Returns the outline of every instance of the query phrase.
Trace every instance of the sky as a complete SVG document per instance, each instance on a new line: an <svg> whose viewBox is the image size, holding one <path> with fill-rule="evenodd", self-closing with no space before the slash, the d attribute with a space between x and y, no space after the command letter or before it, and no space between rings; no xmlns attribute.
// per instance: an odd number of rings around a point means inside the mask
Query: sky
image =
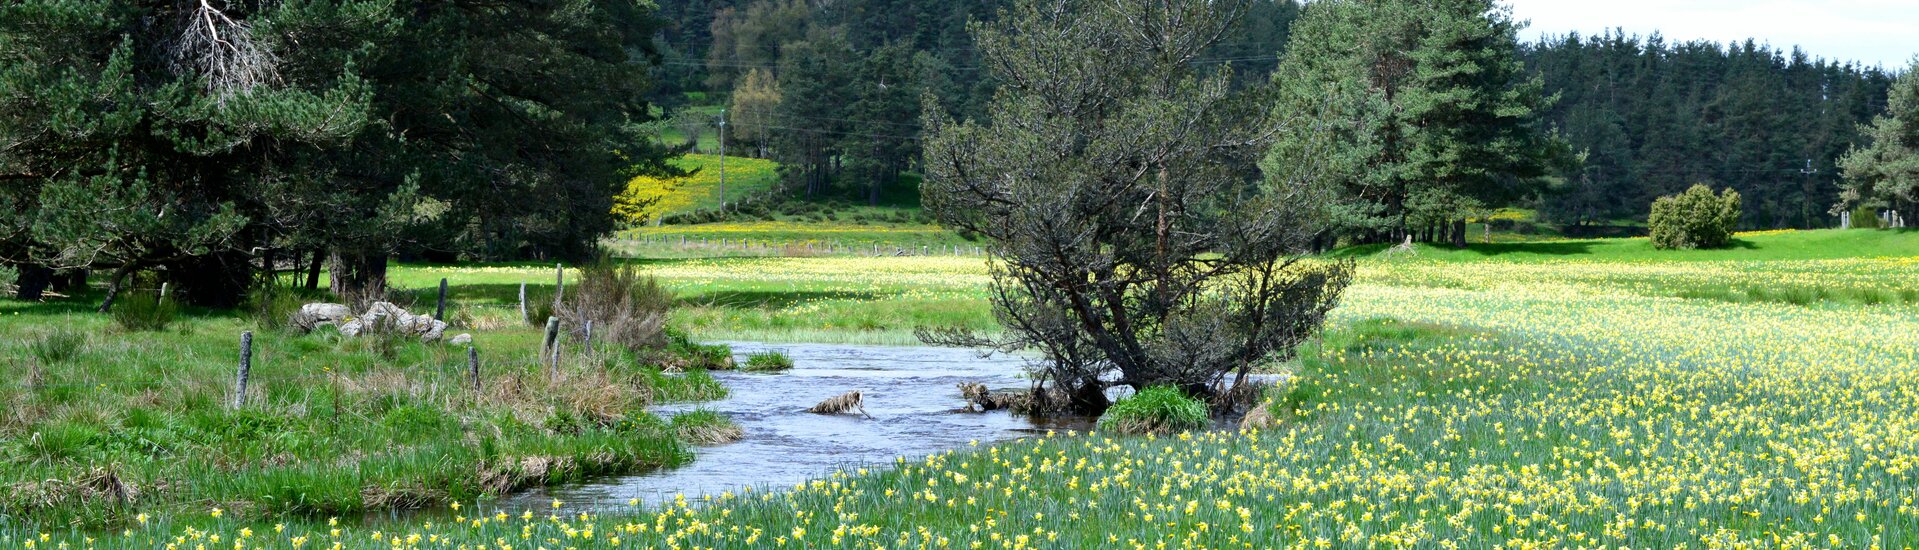
<svg viewBox="0 0 1919 550"><path fill-rule="evenodd" d="M1812 56L1844 61L1850 59L1896 71L1904 70L1919 51L1919 0L1507 0L1516 19L1531 21L1531 26L1521 32L1521 40L1532 41L1543 35L1562 35L1574 31L1588 36L1615 27L1643 36L1659 30L1670 42L1703 39L1724 43L1752 38L1786 52L1796 44Z"/></svg>

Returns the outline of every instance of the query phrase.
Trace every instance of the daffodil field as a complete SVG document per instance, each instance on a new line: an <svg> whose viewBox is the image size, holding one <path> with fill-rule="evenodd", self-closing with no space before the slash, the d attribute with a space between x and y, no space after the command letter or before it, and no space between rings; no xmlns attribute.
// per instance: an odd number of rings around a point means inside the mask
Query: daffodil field
<svg viewBox="0 0 1919 550"><path fill-rule="evenodd" d="M23 526L0 527L0 547L317 548L1425 548L1912 548L1919 541L1919 255L1861 255L1849 258L1686 261L1573 255L1562 259L1460 261L1423 255L1368 258L1322 340L1289 367L1295 376L1271 392L1281 423L1267 431L1210 431L1160 438L1062 432L831 473L805 484L689 498L657 507L612 507L559 502L533 509L503 509L480 499L408 522L288 521L281 524L221 518L218 510L132 518L106 532ZM990 326L980 260L960 258L690 260L648 265L697 306L684 314L699 334L836 341L885 340L921 321ZM942 314L880 314L868 325L838 323L867 311L921 310ZM489 276L512 281L520 268L502 268ZM1755 239L1762 246L1795 236ZM430 268L411 277L444 277Z"/></svg>

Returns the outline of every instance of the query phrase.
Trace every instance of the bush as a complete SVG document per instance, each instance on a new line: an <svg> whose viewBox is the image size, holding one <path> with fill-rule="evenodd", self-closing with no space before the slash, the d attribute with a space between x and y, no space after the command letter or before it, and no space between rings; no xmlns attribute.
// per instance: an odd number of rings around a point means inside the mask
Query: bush
<svg viewBox="0 0 1919 550"><path fill-rule="evenodd" d="M111 310L112 317L118 326L128 331L157 331L166 329L177 318L177 308L172 300L161 296L156 292L128 290L123 292L116 299Z"/></svg>
<svg viewBox="0 0 1919 550"><path fill-rule="evenodd" d="M769 350L769 351L750 353L742 370L765 372L789 370L793 368L794 364L790 357L777 350Z"/></svg>
<svg viewBox="0 0 1919 550"><path fill-rule="evenodd" d="M1708 185L1696 184L1682 194L1660 197L1653 203L1648 222L1653 246L1660 249L1700 249L1724 247L1730 243L1732 233L1740 217L1740 195L1729 188L1716 196Z"/></svg>
<svg viewBox="0 0 1919 550"><path fill-rule="evenodd" d="M1204 428L1211 418L1206 405L1200 401L1189 397L1172 387L1151 387L1115 403L1098 419L1097 426L1101 430L1132 434L1162 434Z"/></svg>
<svg viewBox="0 0 1919 550"><path fill-rule="evenodd" d="M574 289L570 298L563 301L559 316L572 332L582 334L585 323L592 322L595 339L620 345L635 350L656 350L666 347L665 323L675 298L651 276L642 275L637 267L603 259L582 268L579 284L570 286Z"/></svg>
<svg viewBox="0 0 1919 550"><path fill-rule="evenodd" d="M1851 217L1851 228L1858 229L1878 229L1882 227L1882 223L1878 216L1879 214L1879 209L1869 206L1861 205L1852 210Z"/></svg>
<svg viewBox="0 0 1919 550"><path fill-rule="evenodd" d="M11 292L12 288L17 281L18 277L18 270L10 266L0 265L0 292Z"/></svg>

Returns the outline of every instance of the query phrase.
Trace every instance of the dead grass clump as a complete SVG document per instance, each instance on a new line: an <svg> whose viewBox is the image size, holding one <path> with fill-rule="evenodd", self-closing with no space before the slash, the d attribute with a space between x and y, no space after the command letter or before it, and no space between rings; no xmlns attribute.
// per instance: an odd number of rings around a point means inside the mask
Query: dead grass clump
<svg viewBox="0 0 1919 550"><path fill-rule="evenodd" d="M582 268L582 277L571 296L562 304L557 314L570 332L582 338L587 336L586 328L590 322L593 341L614 343L634 350L651 350L663 348L667 343L665 324L675 297L651 276L642 274L638 268L630 264L616 264L606 259Z"/></svg>

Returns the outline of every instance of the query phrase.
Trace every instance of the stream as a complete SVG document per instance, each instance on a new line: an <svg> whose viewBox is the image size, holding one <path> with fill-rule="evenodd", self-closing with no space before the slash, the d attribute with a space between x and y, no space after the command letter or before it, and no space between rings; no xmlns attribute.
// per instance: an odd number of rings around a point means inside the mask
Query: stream
<svg viewBox="0 0 1919 550"><path fill-rule="evenodd" d="M650 506L684 495L688 499L746 488L789 487L842 469L891 465L899 457L914 458L965 446L976 439L981 445L1057 430L1087 430L1093 426L1090 418L1031 419L1004 411L981 413L959 412L965 404L956 385L975 381L994 389L1027 388L1031 383L1023 377L1024 358L999 355L983 359L973 350L945 348L727 342L742 362L745 354L768 350L781 350L794 361L794 369L776 374L715 371L712 375L731 390L728 398L712 402L655 406L654 412L663 417L689 410L708 409L728 416L744 430L744 439L734 443L693 448L694 459L684 466L637 475L612 477L587 483L535 490L507 498L507 509L542 506L553 498L586 507L621 507L634 498ZM851 390L861 390L868 418L856 414L820 415L804 412L810 406Z"/></svg>

